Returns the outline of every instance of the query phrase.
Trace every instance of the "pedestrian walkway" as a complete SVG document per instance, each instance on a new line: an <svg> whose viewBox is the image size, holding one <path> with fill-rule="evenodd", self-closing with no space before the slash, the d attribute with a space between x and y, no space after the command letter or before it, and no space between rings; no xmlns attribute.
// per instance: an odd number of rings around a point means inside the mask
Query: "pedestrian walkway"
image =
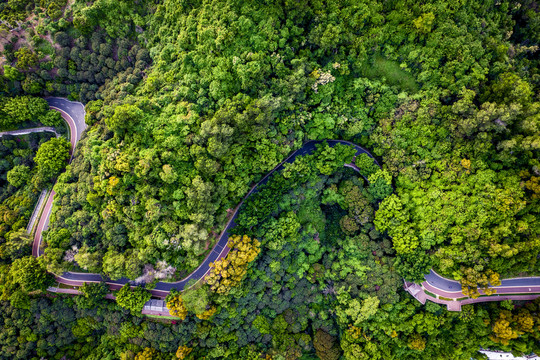
<svg viewBox="0 0 540 360"><path fill-rule="evenodd" d="M423 304L428 300L441 305L446 305L448 311L461 311L462 305L485 302L489 302L509 300L522 301L529 301L540 297L540 294L522 295L516 295L496 294L488 296L483 296L475 299L471 298L462 298L459 300L456 298L452 299L448 298L442 298L438 295L433 296L427 293L425 288L415 283L404 281L404 289L412 295L417 300Z"/></svg>
<svg viewBox="0 0 540 360"><path fill-rule="evenodd" d="M152 299L145 303L141 314L146 315L170 316L169 309L168 309L165 301L161 300L156 300ZM79 295L83 293L80 290L73 288L72 289L56 287L48 287L47 291L56 293L60 293L74 295ZM115 296L112 294L106 294L105 297L106 299L115 300Z"/></svg>
<svg viewBox="0 0 540 360"><path fill-rule="evenodd" d="M31 133L44 132L51 132L55 134L57 138L58 137L60 136L53 127L38 127L36 128L24 129L8 131L0 132L0 137L8 135L14 136L21 135L26 135Z"/></svg>
<svg viewBox="0 0 540 360"><path fill-rule="evenodd" d="M38 202L35 207L29 222L27 226L27 234L31 234L33 227L42 206L43 202L45 199L47 192L47 190L43 190L40 195Z"/></svg>

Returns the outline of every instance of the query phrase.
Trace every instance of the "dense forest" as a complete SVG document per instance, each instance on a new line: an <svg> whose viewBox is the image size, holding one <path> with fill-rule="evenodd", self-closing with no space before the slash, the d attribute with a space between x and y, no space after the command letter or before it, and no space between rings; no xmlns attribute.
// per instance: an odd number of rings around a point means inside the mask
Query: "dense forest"
<svg viewBox="0 0 540 360"><path fill-rule="evenodd" d="M480 347L526 354L540 351L540 301L469 304L456 314L430 301L423 305L403 290L403 280L421 282L430 269L459 282L470 297L508 277L540 275L540 141L539 4L536 0L464 1L359 0L226 0L7 0L0 3L0 131L48 126L57 131L0 137L0 358L139 359L460 359L481 358ZM181 280L202 264L237 207L238 213L226 257L213 263L205 280L166 297L172 318L142 318L141 310L156 282ZM62 271L99 273L111 279L130 278L134 286L115 291L116 303L103 298L109 291L104 284L83 286L79 296L52 294L45 290ZM42 257L33 259L26 227L40 193L54 185L55 199ZM47 96L61 96L85 104L87 128L69 163L69 131L58 112L48 109ZM238 206L255 184L308 140L322 140L313 153L300 156L273 175ZM375 156L356 156L353 147L323 142L338 138L363 146Z"/></svg>

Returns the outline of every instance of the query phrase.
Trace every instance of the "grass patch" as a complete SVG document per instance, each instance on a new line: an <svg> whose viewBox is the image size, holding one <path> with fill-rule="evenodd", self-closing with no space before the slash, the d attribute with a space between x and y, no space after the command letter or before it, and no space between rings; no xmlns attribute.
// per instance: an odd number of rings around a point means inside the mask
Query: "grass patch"
<svg viewBox="0 0 540 360"><path fill-rule="evenodd" d="M183 321L178 317L170 316L166 316L150 315L145 314L143 315L150 318L161 319L165 319L176 320Z"/></svg>
<svg viewBox="0 0 540 360"><path fill-rule="evenodd" d="M72 272L83 273L89 273L89 271L78 266L74 266L73 270L71 270Z"/></svg>
<svg viewBox="0 0 540 360"><path fill-rule="evenodd" d="M435 294L434 294L430 292L425 290L424 292L428 295L432 297L436 298Z"/></svg>
<svg viewBox="0 0 540 360"><path fill-rule="evenodd" d="M386 59L380 56L375 56L361 71L362 75L370 79L374 79L381 80L391 86L394 86L410 94L418 93L419 87L414 78L411 74L403 70L397 62Z"/></svg>
<svg viewBox="0 0 540 360"><path fill-rule="evenodd" d="M440 296L439 299L442 300L448 301L452 301L455 299Z"/></svg>
<svg viewBox="0 0 540 360"><path fill-rule="evenodd" d="M78 289L78 287L76 286L66 285L62 283L57 283L57 288L65 289L69 289L73 290L74 289Z"/></svg>

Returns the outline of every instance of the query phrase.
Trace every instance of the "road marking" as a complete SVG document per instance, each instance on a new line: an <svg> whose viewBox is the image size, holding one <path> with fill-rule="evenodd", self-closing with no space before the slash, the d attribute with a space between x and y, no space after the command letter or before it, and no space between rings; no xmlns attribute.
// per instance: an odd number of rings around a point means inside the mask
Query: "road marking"
<svg viewBox="0 0 540 360"><path fill-rule="evenodd" d="M65 115L71 120L72 124L75 129L75 136L71 130L72 134L71 133L72 140L71 138L72 144L72 156L70 160L70 163L73 156L76 146L79 140L79 135L77 125L75 121L68 113L61 109L50 105L49 107L58 111ZM66 120L68 119L64 119L70 128L71 128L69 121Z"/></svg>

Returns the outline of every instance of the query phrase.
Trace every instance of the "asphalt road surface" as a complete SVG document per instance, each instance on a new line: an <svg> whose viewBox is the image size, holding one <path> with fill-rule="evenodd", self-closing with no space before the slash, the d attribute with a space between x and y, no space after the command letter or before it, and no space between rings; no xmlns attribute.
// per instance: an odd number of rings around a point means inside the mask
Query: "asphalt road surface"
<svg viewBox="0 0 540 360"><path fill-rule="evenodd" d="M540 277L524 277L520 278L502 279L500 284L502 285L491 287L495 289L497 294L540 293ZM461 293L462 288L459 282L445 278L431 270L429 274L425 276L425 284L429 285L428 290L437 294L438 295L447 297L453 293Z"/></svg>
<svg viewBox="0 0 540 360"><path fill-rule="evenodd" d="M84 117L85 114L84 107L81 103L69 101L69 100L61 98L45 98L51 108L58 110L68 125L70 130L70 140L72 148L72 157L76 146L81 137L83 132L86 128ZM43 249L41 248L42 232L48 228L49 220L55 193L53 190L46 200L44 209L40 217L34 238L32 254L37 257L43 254Z"/></svg>
<svg viewBox="0 0 540 360"><path fill-rule="evenodd" d="M87 126L85 122L85 114L84 105L79 102L73 102L63 98L50 97L45 99L51 108L58 110L69 125L71 138L70 141L72 145L72 151L74 151L77 143L81 138L83 132Z"/></svg>

